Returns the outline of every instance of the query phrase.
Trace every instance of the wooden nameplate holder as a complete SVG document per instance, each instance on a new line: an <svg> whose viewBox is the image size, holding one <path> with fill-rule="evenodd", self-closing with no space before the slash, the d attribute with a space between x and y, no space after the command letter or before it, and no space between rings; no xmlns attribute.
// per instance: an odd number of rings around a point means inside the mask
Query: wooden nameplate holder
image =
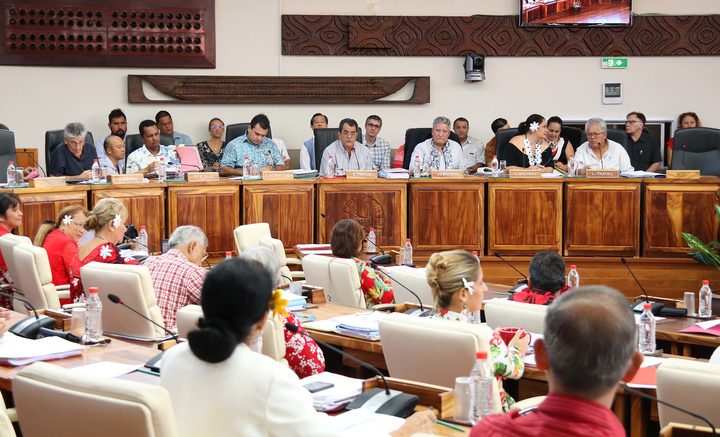
<svg viewBox="0 0 720 437"><path fill-rule="evenodd" d="M293 171L289 170L285 171L280 171L262 170L262 179L267 181L278 180L294 180L294 175Z"/></svg>
<svg viewBox="0 0 720 437"><path fill-rule="evenodd" d="M62 186L66 186L66 179L63 175L58 177L50 177L34 178L29 181L28 186L32 188L40 188Z"/></svg>
<svg viewBox="0 0 720 437"><path fill-rule="evenodd" d="M323 288L311 285L305 284L302 287L302 295L306 297L308 303L316 304L326 303L325 293Z"/></svg>
<svg viewBox="0 0 720 437"><path fill-rule="evenodd" d="M510 178L538 178L542 177L542 169L531 168L533 169L527 168L529 169L510 169L508 172Z"/></svg>
<svg viewBox="0 0 720 437"><path fill-rule="evenodd" d="M346 172L346 177L348 180L365 179L377 179L378 175L376 170L355 170L348 169Z"/></svg>
<svg viewBox="0 0 720 437"><path fill-rule="evenodd" d="M184 177L186 181L191 182L215 182L219 181L219 172L205 172L195 171L193 172L188 172L184 173Z"/></svg>
<svg viewBox="0 0 720 437"><path fill-rule="evenodd" d="M620 176L620 173L619 169L586 169L586 178L616 178Z"/></svg>
<svg viewBox="0 0 720 437"><path fill-rule="evenodd" d="M408 394L417 395L419 398L419 404L423 406L432 407L436 410L439 419L453 418L455 397L452 388L428 384L395 378L385 377L388 387L392 390L398 390ZM366 391L373 388L385 388L382 379L378 376L368 379L363 382L362 390Z"/></svg>
<svg viewBox="0 0 720 437"><path fill-rule="evenodd" d="M40 315L47 315L55 320L55 329L60 331L67 332L70 330L71 322L72 317L70 313L67 313L61 310L45 309L40 309L36 311Z"/></svg>
<svg viewBox="0 0 720 437"><path fill-rule="evenodd" d="M464 178L463 170L431 170L431 178L435 179L436 178Z"/></svg>
<svg viewBox="0 0 720 437"><path fill-rule="evenodd" d="M143 173L133 173L131 174L118 174L108 175L108 181L112 184L143 184Z"/></svg>
<svg viewBox="0 0 720 437"><path fill-rule="evenodd" d="M700 179L701 175L699 170L666 170L666 178L671 179L684 179L693 180Z"/></svg>

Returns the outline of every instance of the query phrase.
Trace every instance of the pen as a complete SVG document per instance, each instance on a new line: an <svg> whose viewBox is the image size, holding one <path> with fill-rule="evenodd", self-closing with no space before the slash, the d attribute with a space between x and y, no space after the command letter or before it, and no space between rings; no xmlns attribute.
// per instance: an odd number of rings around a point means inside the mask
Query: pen
<svg viewBox="0 0 720 437"><path fill-rule="evenodd" d="M316 318L316 316L312 314L304 315L306 314L296 314L296 317L305 319L310 320L315 320Z"/></svg>
<svg viewBox="0 0 720 437"><path fill-rule="evenodd" d="M148 374L156 376L160 376L160 373L155 372L144 368L138 368L137 371Z"/></svg>
<svg viewBox="0 0 720 437"><path fill-rule="evenodd" d="M458 431L466 431L466 430L460 427L444 421L438 420L436 420L436 423Z"/></svg>

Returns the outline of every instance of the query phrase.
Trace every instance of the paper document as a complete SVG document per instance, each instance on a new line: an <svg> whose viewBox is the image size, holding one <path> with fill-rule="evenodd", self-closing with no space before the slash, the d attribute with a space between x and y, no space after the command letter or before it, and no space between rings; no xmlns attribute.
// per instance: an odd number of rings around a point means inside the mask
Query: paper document
<svg viewBox="0 0 720 437"><path fill-rule="evenodd" d="M84 346L71 342L59 337L46 337L41 339L33 340L28 339L17 336L7 331L4 336L0 339L0 364L6 364L14 366L29 364L33 362L47 360L63 358L81 354Z"/></svg>
<svg viewBox="0 0 720 437"><path fill-rule="evenodd" d="M356 436L360 437L389 435L392 431L396 430L403 425L404 419L383 414L379 414L362 409L357 409L335 416L331 417L331 422L336 432L345 437Z"/></svg>
<svg viewBox="0 0 720 437"><path fill-rule="evenodd" d="M363 380L344 376L328 372L324 372L301 379L300 383L304 386L314 382L321 382L334 384L331 388L312 393L314 408L319 411L331 411L339 409L350 402L362 392L362 386Z"/></svg>
<svg viewBox="0 0 720 437"><path fill-rule="evenodd" d="M621 177L632 178L656 178L660 177L661 178L666 176L660 173L659 173L636 170L634 171L630 171L621 173Z"/></svg>
<svg viewBox="0 0 720 437"><path fill-rule="evenodd" d="M143 363L135 364L126 364L108 361L103 361L76 367L69 370L86 376L114 378L134 371L143 366Z"/></svg>

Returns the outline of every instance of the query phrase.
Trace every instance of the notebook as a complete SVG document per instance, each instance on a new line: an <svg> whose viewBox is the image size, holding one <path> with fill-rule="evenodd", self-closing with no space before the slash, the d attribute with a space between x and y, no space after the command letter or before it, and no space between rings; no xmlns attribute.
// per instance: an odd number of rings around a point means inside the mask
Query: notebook
<svg viewBox="0 0 720 437"><path fill-rule="evenodd" d="M196 146L178 146L175 150L180 160L182 167L183 172L194 171L203 171L204 169L202 162L200 158L199 152Z"/></svg>

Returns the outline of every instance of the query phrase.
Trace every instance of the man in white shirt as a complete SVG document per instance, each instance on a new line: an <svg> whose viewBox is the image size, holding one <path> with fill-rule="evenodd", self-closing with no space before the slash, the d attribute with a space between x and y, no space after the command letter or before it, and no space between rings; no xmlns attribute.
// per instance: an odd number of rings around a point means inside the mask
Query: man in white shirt
<svg viewBox="0 0 720 437"><path fill-rule="evenodd" d="M483 142L474 138L469 136L469 123L467 119L463 117L458 117L453 124L453 130L460 140L460 145L462 149L466 162L468 166L467 170L468 174L474 174L481 166L485 165L485 146Z"/></svg>
<svg viewBox="0 0 720 437"><path fill-rule="evenodd" d="M464 170L468 167L460 145L456 142L449 139L450 129L450 121L447 117L439 116L433 122L432 137L417 145L413 152L409 167L410 172L414 172L416 161L419 161L420 165L431 170L459 169Z"/></svg>
<svg viewBox="0 0 720 437"><path fill-rule="evenodd" d="M390 143L378 135L382 127L382 119L377 115L371 115L367 117L365 125L365 134L363 137L363 144L369 149L371 153L373 169L378 171L385 170L390 168L390 156L391 148Z"/></svg>
<svg viewBox="0 0 720 437"><path fill-rule="evenodd" d="M128 156L126 164L126 173L135 173L141 171L147 177L152 175L148 174L157 171L160 157L164 159L165 164L170 163L170 148L160 144L160 131L156 123L151 120L145 120L138 125L140 133L143 139L144 146L134 151Z"/></svg>
<svg viewBox="0 0 720 437"><path fill-rule="evenodd" d="M365 170L372 170L372 160L370 150L357 141L357 132L358 124L354 119L346 118L339 123L338 139L332 143L324 150L319 171L321 176L326 176L328 157L332 155L337 170L346 170L350 169Z"/></svg>
<svg viewBox="0 0 720 437"><path fill-rule="evenodd" d="M304 142L300 150L300 168L304 170L317 170L316 168L314 152L314 129L328 128L328 120L327 116L321 113L316 113L311 118L310 123L311 131L313 131L313 136Z"/></svg>
<svg viewBox="0 0 720 437"><path fill-rule="evenodd" d="M272 139L276 145L284 162L286 170L291 168L291 159L287 150L284 140L277 138Z"/></svg>
<svg viewBox="0 0 720 437"><path fill-rule="evenodd" d="M589 168L598 169L617 169L621 172L627 172L635 170L631 164L629 156L624 147L618 143L607 138L607 129L606 122L600 118L591 118L586 122L585 129L588 140L579 147L575 154L574 159L576 163L582 162L584 167L579 173L584 175L585 169Z"/></svg>

